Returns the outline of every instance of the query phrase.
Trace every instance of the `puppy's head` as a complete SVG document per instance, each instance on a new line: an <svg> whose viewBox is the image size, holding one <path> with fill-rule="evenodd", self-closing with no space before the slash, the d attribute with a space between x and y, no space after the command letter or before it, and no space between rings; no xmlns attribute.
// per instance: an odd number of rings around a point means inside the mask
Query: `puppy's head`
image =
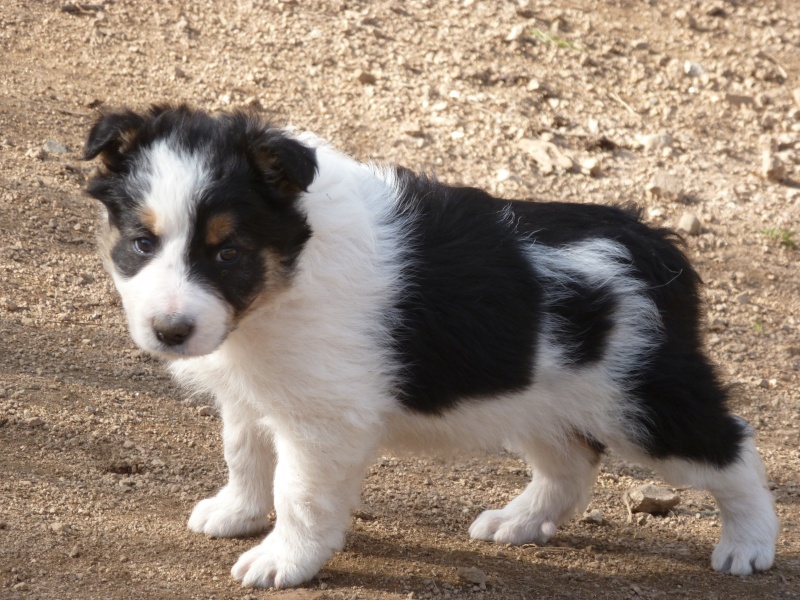
<svg viewBox="0 0 800 600"><path fill-rule="evenodd" d="M215 116L183 106L157 106L144 113L125 111L103 115L90 131L83 155L88 160L99 156L103 166L88 185L87 192L102 203L106 216L100 246L101 254L121 296L134 342L145 350L174 357L200 356L215 351L246 313L264 297L286 285L311 231L296 201L316 176L315 151L247 113L234 113Z"/></svg>

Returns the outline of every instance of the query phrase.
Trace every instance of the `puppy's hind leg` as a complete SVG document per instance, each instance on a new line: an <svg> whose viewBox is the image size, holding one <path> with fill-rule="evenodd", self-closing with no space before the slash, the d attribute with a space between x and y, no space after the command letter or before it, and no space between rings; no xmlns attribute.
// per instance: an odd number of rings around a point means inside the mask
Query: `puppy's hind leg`
<svg viewBox="0 0 800 600"><path fill-rule="evenodd" d="M772 497L768 489L766 474L763 463L756 448L752 434L748 433L739 444L736 458L728 464L719 466L689 460L672 458L653 465L664 474L666 480L676 485L688 485L709 491L714 497L719 507L722 527L721 537L712 554L711 564L715 570L736 575L748 575L771 568L774 560L776 540L779 532L779 524Z"/></svg>
<svg viewBox="0 0 800 600"><path fill-rule="evenodd" d="M586 506L591 488L599 469L602 446L579 435L575 435L564 444L554 445L541 442L532 442L527 445L524 455L534 471L532 480L523 492L502 509L484 511L472 524L469 531L471 538L517 545L532 542L543 545L555 535L557 526L569 519L578 508L582 509Z"/></svg>
<svg viewBox="0 0 800 600"><path fill-rule="evenodd" d="M268 516L273 507L273 482L276 460L272 441L269 435L258 426L256 417L243 404L222 403L224 452L229 474L228 483L213 497L203 500L196 505L188 522L188 529L214 537L234 537L247 536L265 530L268 525Z"/></svg>

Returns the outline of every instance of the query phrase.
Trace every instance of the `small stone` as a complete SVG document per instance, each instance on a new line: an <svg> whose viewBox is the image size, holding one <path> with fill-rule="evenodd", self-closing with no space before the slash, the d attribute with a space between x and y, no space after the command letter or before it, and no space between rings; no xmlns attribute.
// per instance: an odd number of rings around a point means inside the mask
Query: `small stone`
<svg viewBox="0 0 800 600"><path fill-rule="evenodd" d="M518 143L520 148L532 156L542 174L560 173L573 171L575 165L572 159L553 143L547 141L528 138L522 138Z"/></svg>
<svg viewBox="0 0 800 600"><path fill-rule="evenodd" d="M11 588L15 591L24 591L28 590L28 584L24 582L20 582L16 584Z"/></svg>
<svg viewBox="0 0 800 600"><path fill-rule="evenodd" d="M424 132L422 128L419 123L413 122L406 122L401 125L400 129L403 134L413 137L418 138L424 137Z"/></svg>
<svg viewBox="0 0 800 600"><path fill-rule="evenodd" d="M657 171L654 175L651 181L647 186L647 191L657 198L662 198L677 201L681 199L683 195L683 189L681 179L674 175L665 171Z"/></svg>
<svg viewBox="0 0 800 600"><path fill-rule="evenodd" d="M366 85L374 85L377 83L377 79L375 75L366 71L358 71L357 79L361 84Z"/></svg>
<svg viewBox="0 0 800 600"><path fill-rule="evenodd" d="M694 17L684 9L679 9L673 14L673 18L685 26L693 29L696 28L696 21Z"/></svg>
<svg viewBox="0 0 800 600"><path fill-rule="evenodd" d="M512 27L508 34L505 38L505 40L510 42L515 41L523 37L526 25L522 24L517 24Z"/></svg>
<svg viewBox="0 0 800 600"><path fill-rule="evenodd" d="M496 181L499 183L506 181L512 177L512 173L506 169L499 169L496 174Z"/></svg>
<svg viewBox="0 0 800 600"><path fill-rule="evenodd" d="M800 88L795 88L792 93L795 102L800 108Z"/></svg>
<svg viewBox="0 0 800 600"><path fill-rule="evenodd" d="M646 513L640 513L633 517L633 522L637 525L642 526L646 524L650 518L650 514ZM629 516L629 521L631 520Z"/></svg>
<svg viewBox="0 0 800 600"><path fill-rule="evenodd" d="M32 427L36 427L40 426L44 424L44 421L39 417L30 417L25 420L25 422L28 426Z"/></svg>
<svg viewBox="0 0 800 600"><path fill-rule="evenodd" d="M665 148L671 148L673 145L673 139L668 133L661 133L659 134L652 134L639 136L639 139L646 151L650 152L655 151L659 151Z"/></svg>
<svg viewBox="0 0 800 600"><path fill-rule="evenodd" d="M581 167L581 172L586 175L593 177L595 177L599 175L601 171L601 165L599 159L594 157L590 157L582 161L580 165Z"/></svg>
<svg viewBox="0 0 800 600"><path fill-rule="evenodd" d="M581 522L600 525L604 523L604 519L602 511L598 509L593 509L590 511L586 511L581 518Z"/></svg>
<svg viewBox="0 0 800 600"><path fill-rule="evenodd" d="M50 528L53 532L58 533L63 533L69 529L69 526L61 522L55 522L50 525Z"/></svg>
<svg viewBox="0 0 800 600"><path fill-rule="evenodd" d="M65 154L69 152L66 146L54 140L47 140L42 147L42 150L48 154L56 154L54 155Z"/></svg>
<svg viewBox="0 0 800 600"><path fill-rule="evenodd" d="M128 440L125 440L122 445L124 449L130 449L134 447L135 445L132 441Z"/></svg>
<svg viewBox="0 0 800 600"><path fill-rule="evenodd" d="M215 411L214 407L206 405L207 406L202 406L197 408L197 414L201 416L214 416L216 411Z"/></svg>
<svg viewBox="0 0 800 600"><path fill-rule="evenodd" d="M738 94L726 93L724 97L725 101L729 103L732 106L738 107L745 106L752 106L755 104L755 100L753 96Z"/></svg>
<svg viewBox="0 0 800 600"><path fill-rule="evenodd" d="M174 74L175 78L180 79L187 79L189 78L185 71L179 67L175 67L174 72Z"/></svg>
<svg viewBox="0 0 800 600"><path fill-rule="evenodd" d="M478 585L485 584L488 578L482 570L474 567L462 567L457 570L457 577L466 582Z"/></svg>
<svg viewBox="0 0 800 600"><path fill-rule="evenodd" d="M743 305L748 305L752 302L751 301L750 295L746 293L742 293L735 298L736 302Z"/></svg>
<svg viewBox="0 0 800 600"><path fill-rule="evenodd" d="M783 163L778 156L769 151L763 151L762 156L761 175L769 181L776 182L781 182L787 178L787 170Z"/></svg>
<svg viewBox="0 0 800 600"><path fill-rule="evenodd" d="M68 556L71 558L76 558L80 556L80 550L78 546L76 545L69 551Z"/></svg>
<svg viewBox="0 0 800 600"><path fill-rule="evenodd" d="M648 484L627 490L623 495L623 500L630 514L638 513L659 514L664 514L676 506L680 501L680 497L669 489L651 484Z"/></svg>
<svg viewBox="0 0 800 600"><path fill-rule="evenodd" d="M0 306L4 309L9 312L15 312L19 310L19 306L10 298L0 298Z"/></svg>
<svg viewBox="0 0 800 600"><path fill-rule="evenodd" d="M681 217L678 225L678 229L692 236L698 235L700 231L701 225L700 221L696 215L690 212L685 212Z"/></svg>
<svg viewBox="0 0 800 600"><path fill-rule="evenodd" d="M697 78L704 74L706 70L702 65L689 61L685 61L684 66L684 70L685 74L692 78Z"/></svg>
<svg viewBox="0 0 800 600"><path fill-rule="evenodd" d="M649 48L649 41L642 39L632 41L631 46L633 50L645 50Z"/></svg>

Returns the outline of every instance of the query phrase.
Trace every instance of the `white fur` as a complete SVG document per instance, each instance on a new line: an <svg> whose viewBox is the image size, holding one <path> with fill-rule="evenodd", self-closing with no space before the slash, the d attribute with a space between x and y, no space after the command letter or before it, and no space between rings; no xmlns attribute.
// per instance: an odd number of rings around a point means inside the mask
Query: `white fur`
<svg viewBox="0 0 800 600"><path fill-rule="evenodd" d="M483 512L469 529L472 537L512 544L547 541L575 509L585 504L599 464L582 435L590 433L602 442L641 459L631 441L632 410L624 398L637 373L622 369L642 362L658 339L661 323L655 307L623 263L628 251L612 240L592 240L559 248L547 248L530 239L529 258L555 301L563 284L571 279L609 287L619 306L603 360L583 368L564 367L556 320L545 322L538 351L535 384L526 390L490 400L467 400L442 416L421 415L402 408L392 394L395 375L385 341L394 318L392 307L403 284L401 272L406 234L396 222L383 218L395 202L398 186L392 171L354 162L308 134L300 138L317 149L318 176L298 201L313 232L302 252L291 284L251 311L230 332L230 312L221 301L188 283L179 250L191 219L191 197L207 183L202 159L173 152L168 144L156 146L150 163L141 169L150 191L146 201L163 217L166 251L128 282L116 277L135 340L145 349L160 351L147 327L156 313L190 315L204 332L171 368L177 379L192 388L212 393L221 405L229 482L216 496L198 503L188 523L191 530L217 537L249 534L265 528L270 510L276 510L277 524L261 543L241 556L231 573L246 586L287 588L309 580L343 544L352 509L358 502L362 477L380 445L402 448L512 448L524 456L534 468L533 480L522 494L502 509ZM721 505L724 532L712 560L715 569L747 574L750 563L763 570L772 563L777 525L763 481L763 467L751 442L739 463L723 470L682 461L656 463L669 477L712 490Z"/></svg>

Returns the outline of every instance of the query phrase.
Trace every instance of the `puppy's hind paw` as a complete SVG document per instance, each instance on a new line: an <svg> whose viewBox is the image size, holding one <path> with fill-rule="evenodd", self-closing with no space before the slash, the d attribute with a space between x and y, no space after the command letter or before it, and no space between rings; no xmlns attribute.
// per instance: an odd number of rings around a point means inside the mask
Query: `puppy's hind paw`
<svg viewBox="0 0 800 600"><path fill-rule="evenodd" d="M773 543L734 543L723 539L715 548L712 557L712 566L716 571L738 575L749 575L755 572L768 570L772 565L774 560L775 548Z"/></svg>

